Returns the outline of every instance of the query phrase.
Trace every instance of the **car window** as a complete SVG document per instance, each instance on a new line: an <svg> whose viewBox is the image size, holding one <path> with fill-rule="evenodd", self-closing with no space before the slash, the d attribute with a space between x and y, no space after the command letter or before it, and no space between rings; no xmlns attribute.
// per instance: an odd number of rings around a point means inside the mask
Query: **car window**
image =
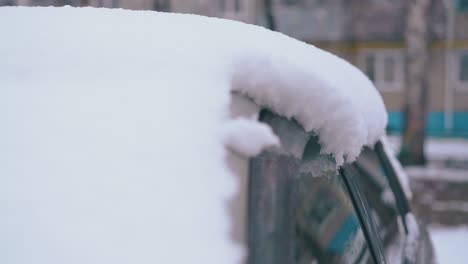
<svg viewBox="0 0 468 264"><path fill-rule="evenodd" d="M306 146L301 164L297 182L296 233L296 251L297 263L366 263L370 258L369 249L352 203L343 180L337 171L334 159L329 155L320 155L320 147L316 138L312 137Z"/></svg>
<svg viewBox="0 0 468 264"><path fill-rule="evenodd" d="M320 146L316 137L306 132L296 123L268 112L261 114L261 121L268 123L279 137L282 144L282 148L265 151L257 157L252 159L250 165L249 208L249 263L328 263L367 263L371 261L370 250L348 192L337 169L335 160L329 155L320 154ZM297 156L298 149L302 149L302 156Z"/></svg>
<svg viewBox="0 0 468 264"><path fill-rule="evenodd" d="M378 230L379 235L384 247L385 252L388 258L393 253L394 246L401 238L402 229L399 225L400 217L398 210L394 193L391 188L385 171L376 153L371 148L364 148L354 165L354 170L357 176L356 180L368 204L371 209L371 213Z"/></svg>

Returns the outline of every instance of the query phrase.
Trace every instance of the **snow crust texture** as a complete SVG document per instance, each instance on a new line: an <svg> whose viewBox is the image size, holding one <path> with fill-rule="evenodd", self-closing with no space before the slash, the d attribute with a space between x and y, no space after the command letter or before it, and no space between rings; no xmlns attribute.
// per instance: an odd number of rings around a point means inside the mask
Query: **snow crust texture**
<svg viewBox="0 0 468 264"><path fill-rule="evenodd" d="M227 120L230 94L237 91L281 115L297 120L307 130L319 135L323 152L333 154L338 164L355 159L364 145L373 145L384 133L386 114L381 98L370 81L357 69L338 57L278 33L236 22L190 15L83 8L32 8L0 7L0 23L5 26L0 29L0 124L0 263L16 264L23 263L240 263L246 251L230 239L231 226L225 203L237 189L236 179L225 165L226 147L242 155L256 155L263 148L277 143L277 138L266 127L249 120Z"/></svg>

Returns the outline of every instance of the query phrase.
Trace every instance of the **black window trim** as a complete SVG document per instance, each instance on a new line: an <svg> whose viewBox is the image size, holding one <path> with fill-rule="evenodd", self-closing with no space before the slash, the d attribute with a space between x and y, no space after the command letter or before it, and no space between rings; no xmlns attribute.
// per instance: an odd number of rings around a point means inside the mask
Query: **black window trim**
<svg viewBox="0 0 468 264"><path fill-rule="evenodd" d="M371 253L374 263L387 263L383 248L382 243L377 231L376 226L369 212L369 206L366 201L362 196L362 192L360 191L359 187L353 178L359 176L354 174L350 168L351 165L347 164L339 168L339 173L343 180L349 193L354 208Z"/></svg>
<svg viewBox="0 0 468 264"><path fill-rule="evenodd" d="M364 168L357 162L354 162L353 165L359 175L358 177L362 175L362 176L367 177L370 181L374 181L374 179L371 175L372 173L368 171ZM401 216L398 208L394 207L390 208L388 208L394 211L395 215L395 221L397 221L399 219L401 219ZM385 245L386 241L389 242L386 239L392 238L388 236L390 234L386 234L384 237L380 236L381 238L382 243ZM365 199L367 204L369 205L369 201L366 199ZM387 178L386 174L385 176L384 174L383 177ZM391 191L395 197L392 189ZM388 185L388 187L392 188ZM407 234L405 233L406 234L401 234L403 235ZM388 179L387 182L388 183Z"/></svg>
<svg viewBox="0 0 468 264"><path fill-rule="evenodd" d="M387 176L388 181L391 188L393 192L395 197L398 210L400 214L405 232L405 234L408 234L408 227L405 219L405 215L411 212L410 206L402 187L398 179L396 172L391 163L384 150L382 142L378 141L375 145L375 151L382 165Z"/></svg>

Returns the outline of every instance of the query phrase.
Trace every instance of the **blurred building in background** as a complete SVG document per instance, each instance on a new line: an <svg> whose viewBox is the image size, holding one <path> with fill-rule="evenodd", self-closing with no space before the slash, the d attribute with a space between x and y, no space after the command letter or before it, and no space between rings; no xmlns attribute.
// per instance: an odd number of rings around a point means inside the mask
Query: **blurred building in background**
<svg viewBox="0 0 468 264"><path fill-rule="evenodd" d="M315 45L343 57L363 70L376 85L382 94L389 113L389 132L401 132L403 127L403 117L402 110L405 99L405 31L408 0L271 0L271 8L277 30L293 37ZM429 111L427 129L429 135L468 136L468 0L438 0L431 6L429 24L429 51L430 63L428 67ZM266 25L265 12L265 0L45 0L0 0L0 5L24 5L31 6L64 5L135 9L197 14L232 19L254 24Z"/></svg>
<svg viewBox="0 0 468 264"><path fill-rule="evenodd" d="M86 6L112 8L121 8L135 10L150 10L180 13L189 13L231 19L253 24L257 24L258 10L258 6L259 0L0 0L0 6L10 5L31 6L61 6L65 5L78 6Z"/></svg>
<svg viewBox="0 0 468 264"><path fill-rule="evenodd" d="M405 80L405 40L407 0L278 0L275 7L278 30L341 56L362 69L376 85L383 96L390 115L389 124L389 132L400 132L403 127L403 115ZM468 0L449 0L445 2L441 0L435 2L430 11L429 40L429 51L430 63L428 67L429 111L427 129L428 135L468 136Z"/></svg>

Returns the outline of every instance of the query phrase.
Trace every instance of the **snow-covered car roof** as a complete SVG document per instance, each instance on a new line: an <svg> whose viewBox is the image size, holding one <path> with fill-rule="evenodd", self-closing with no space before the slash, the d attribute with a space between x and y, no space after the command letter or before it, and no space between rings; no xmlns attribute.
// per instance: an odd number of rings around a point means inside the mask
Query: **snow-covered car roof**
<svg viewBox="0 0 468 264"><path fill-rule="evenodd" d="M369 79L352 65L329 53L281 34L258 27L237 22L191 15L85 8L40 8L0 7L1 36L0 47L0 231L0 263L30 263L39 258L47 263L169 263L237 263L242 254L239 246L229 242L229 223L224 204L236 188L236 181L225 165L226 145L242 137L253 137L242 152L253 156L265 146L276 144L277 140L268 128L252 120L229 120L228 108L231 93L241 94L283 116L297 120L305 129L318 134L323 152L333 154L338 164L355 159L363 146L373 144L384 134L387 118L382 99Z"/></svg>

